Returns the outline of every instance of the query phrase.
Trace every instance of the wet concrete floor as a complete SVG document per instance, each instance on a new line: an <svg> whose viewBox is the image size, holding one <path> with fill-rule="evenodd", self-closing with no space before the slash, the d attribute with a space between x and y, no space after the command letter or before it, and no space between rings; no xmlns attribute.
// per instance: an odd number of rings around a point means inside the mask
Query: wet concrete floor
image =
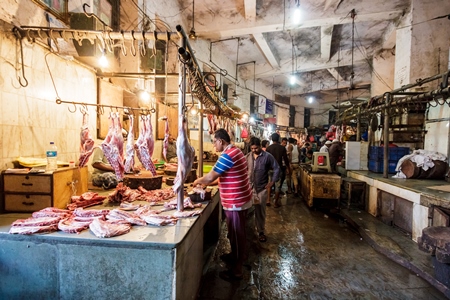
<svg viewBox="0 0 450 300"><path fill-rule="evenodd" d="M394 262L385 256L375 251L344 218L327 210L319 210L308 208L300 198L289 195L281 208L267 207L266 230L267 242L263 243L259 242L254 228L254 214L250 213L247 224L248 242L248 259L245 266L243 280L235 282L224 281L219 276L219 272L226 269L225 263L220 260L220 255L228 253L230 248L226 235L226 227L223 223L222 234L218 244L212 251L211 259L202 279L198 299L405 299L447 299L444 295L416 274Z"/></svg>

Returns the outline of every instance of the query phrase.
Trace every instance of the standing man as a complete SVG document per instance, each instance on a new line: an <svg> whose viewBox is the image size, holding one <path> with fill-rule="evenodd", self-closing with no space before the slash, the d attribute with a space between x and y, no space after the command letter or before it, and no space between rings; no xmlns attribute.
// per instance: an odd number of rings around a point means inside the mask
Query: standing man
<svg viewBox="0 0 450 300"><path fill-rule="evenodd" d="M332 142L332 144L329 149L329 154L330 164L332 172L337 172L337 164L339 160L339 157L341 153L341 148L339 140L335 139Z"/></svg>
<svg viewBox="0 0 450 300"><path fill-rule="evenodd" d="M227 259L231 265L231 270L223 271L218 275L223 279L228 281L237 280L241 280L243 276L243 272L242 268L245 256L246 240L246 222L247 210L252 207L252 193L249 181L247 163L243 152L231 143L230 137L226 130L222 129L218 129L214 135L214 146L217 151L222 153L211 171L203 177L199 178L194 181L193 185L208 185L218 180L220 193L221 203L225 212L228 231L228 236L231 247L231 252Z"/></svg>
<svg viewBox="0 0 450 300"><path fill-rule="evenodd" d="M270 189L278 179L280 171L280 168L274 157L269 153L262 150L260 139L253 136L250 141L250 145L251 153L247 154L246 157L250 178L250 184L252 188L253 196L253 202L255 209L255 218L256 228L259 234L259 242L266 242L265 229L266 205ZM271 179L269 182L269 171L272 170L273 174Z"/></svg>
<svg viewBox="0 0 450 300"><path fill-rule="evenodd" d="M291 175L291 182L293 183L294 187L294 196L297 197L299 196L298 191L298 184L299 184L298 180L300 171L299 167L300 161L301 156L297 145L297 140L293 138L289 138L289 145L290 147L288 151L288 155L290 163Z"/></svg>
<svg viewBox="0 0 450 300"><path fill-rule="evenodd" d="M286 148L289 161L291 161L291 153L293 146L292 142L293 138L288 138L290 139L284 138L282 138L282 140L281 145L285 147ZM286 182L288 189L286 192L287 194L291 194L292 192L292 185L291 176L286 176ZM292 166L290 166L291 168L292 171Z"/></svg>
<svg viewBox="0 0 450 300"><path fill-rule="evenodd" d="M329 152L329 149L332 143L331 141L327 140L324 144L320 149L319 152Z"/></svg>
<svg viewBox="0 0 450 300"><path fill-rule="evenodd" d="M278 163L280 167L280 177L276 185L275 197L275 201L274 206L276 208L281 207L280 196L283 181L284 181L286 174L290 174L289 160L287 155L287 151L285 147L280 144L280 135L277 133L273 133L271 137L273 144L267 147L266 151L273 155L275 159ZM284 162L284 167L283 165Z"/></svg>

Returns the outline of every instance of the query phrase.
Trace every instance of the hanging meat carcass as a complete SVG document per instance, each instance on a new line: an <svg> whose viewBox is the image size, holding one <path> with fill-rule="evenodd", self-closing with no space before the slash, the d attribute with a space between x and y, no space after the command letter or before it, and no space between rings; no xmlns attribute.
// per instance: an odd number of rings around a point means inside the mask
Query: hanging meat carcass
<svg viewBox="0 0 450 300"><path fill-rule="evenodd" d="M163 155L164 161L168 162L167 158L167 154L169 143L169 122L167 116L164 116L164 117L160 119L165 121L165 134L163 142Z"/></svg>
<svg viewBox="0 0 450 300"><path fill-rule="evenodd" d="M151 116L150 114L146 116L147 127L146 136L146 141L148 146L150 157L154 156L153 155L154 149L154 143L153 130L151 120Z"/></svg>
<svg viewBox="0 0 450 300"><path fill-rule="evenodd" d="M118 181L122 180L124 175L123 154L123 144L122 129L119 117L121 115L112 113L110 116L111 124L107 136L101 145L103 151L106 158L113 168Z"/></svg>
<svg viewBox="0 0 450 300"><path fill-rule="evenodd" d="M181 114L179 121L179 129L177 141L177 147L178 167L176 177L174 181L173 191L177 194L180 189L183 189L183 184L187 176L191 171L195 155L195 151L193 147L189 144L189 140L187 134L187 121L185 117Z"/></svg>
<svg viewBox="0 0 450 300"><path fill-rule="evenodd" d="M211 135L215 132L216 128L215 127L214 118L212 114L208 114L207 116L209 127L209 134L211 134Z"/></svg>
<svg viewBox="0 0 450 300"><path fill-rule="evenodd" d="M140 133L138 139L135 144L134 147L136 151L137 156L140 161L145 169L151 171L152 175L156 177L156 169L152 161L152 160L147 139L149 136L147 130L151 130L151 128L148 128L148 120L145 116L141 116L140 125Z"/></svg>
<svg viewBox="0 0 450 300"><path fill-rule="evenodd" d="M84 112L83 117L83 121L81 129L80 140L80 150L79 167L84 167L87 163L94 150L94 141L90 133L88 123L88 114Z"/></svg>
<svg viewBox="0 0 450 300"><path fill-rule="evenodd" d="M134 117L133 115L129 115L129 119L130 123L129 128L127 139L126 150L126 155L124 169L125 167L125 173L131 173L133 172L134 164L134 153L135 155L134 146Z"/></svg>

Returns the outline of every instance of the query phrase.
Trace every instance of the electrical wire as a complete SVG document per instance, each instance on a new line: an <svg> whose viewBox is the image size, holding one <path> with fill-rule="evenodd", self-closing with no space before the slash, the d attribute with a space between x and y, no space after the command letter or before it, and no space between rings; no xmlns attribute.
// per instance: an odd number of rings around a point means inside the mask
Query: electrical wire
<svg viewBox="0 0 450 300"><path fill-rule="evenodd" d="M450 21L450 14L446 14L448 15L444 15L440 16L427 20L421 22L415 23L409 25L401 26L403 27L398 27L397 30L400 29L402 29L410 27L421 24L435 20L444 18L448 18Z"/></svg>

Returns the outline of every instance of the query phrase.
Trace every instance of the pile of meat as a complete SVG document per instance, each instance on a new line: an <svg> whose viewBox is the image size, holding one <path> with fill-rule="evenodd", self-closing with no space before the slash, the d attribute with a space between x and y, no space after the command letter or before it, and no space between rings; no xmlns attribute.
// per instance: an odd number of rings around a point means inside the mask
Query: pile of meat
<svg viewBox="0 0 450 300"><path fill-rule="evenodd" d="M154 209L156 202L151 203L144 205L137 205L127 202L122 202L119 208L113 209L92 209L88 210L79 207L72 210L67 210L49 207L33 213L31 218L23 219L18 219L12 223L9 234L24 234L47 233L54 232L58 230L68 233L79 233L89 228L94 235L101 238L122 235L128 233L133 225L144 226L148 224L160 226L176 224L179 218L192 217L200 214L201 210L177 212L170 215L163 215L160 213L171 210L176 209L176 197L175 200L170 201L166 204L160 209ZM184 202L185 208L194 208L201 207L201 204L193 204L188 197Z"/></svg>
<svg viewBox="0 0 450 300"><path fill-rule="evenodd" d="M137 189L132 189L126 186L121 183L120 182L112 193L108 195L108 202L113 203L131 202L136 201L159 202L164 201L175 197L175 193L171 188L151 190L147 190L141 186Z"/></svg>
<svg viewBox="0 0 450 300"><path fill-rule="evenodd" d="M68 210L73 210L77 208L83 208L100 204L103 204L104 199L106 199L106 196L101 196L97 194L99 193L93 192L86 192L79 196L72 196L71 199L71 203L67 205Z"/></svg>

